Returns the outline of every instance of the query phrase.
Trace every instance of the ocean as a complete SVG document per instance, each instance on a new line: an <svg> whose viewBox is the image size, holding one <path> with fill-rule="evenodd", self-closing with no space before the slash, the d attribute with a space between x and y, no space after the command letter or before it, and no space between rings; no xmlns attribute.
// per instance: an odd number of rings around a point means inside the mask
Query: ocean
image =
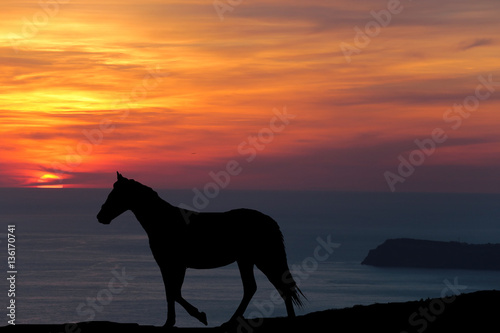
<svg viewBox="0 0 500 333"><path fill-rule="evenodd" d="M451 294L451 289L466 292L500 288L500 272L444 269L376 268L360 264L369 251L389 238L413 238L474 243L500 243L500 194L381 193L306 191L223 191L211 201L204 211L222 211L242 207L256 209L274 218L279 224L284 235L289 264L300 287L307 298L304 308L297 310L298 314L362 304L401 302ZM7 306L15 299L15 324L54 324L92 320L162 326L166 318L166 304L160 272L151 255L146 234L129 211L107 225L98 224L96 215L110 190L106 189L0 189L0 242L4 254L0 257L5 277L0 287L5 313L9 313ZM208 315L209 326L218 326L229 319L241 300L242 287L237 266L233 264L219 269L205 270L188 269L183 287L183 297ZM272 286L256 268L258 290L246 312L247 317L270 317L286 315L284 304L277 299ZM15 296L8 296L10 287L7 249L9 225L15 225ZM189 190L158 190L159 196L175 205L193 205L193 192ZM177 304L177 327L202 326ZM9 316L3 315L4 321L0 326L8 325Z"/></svg>

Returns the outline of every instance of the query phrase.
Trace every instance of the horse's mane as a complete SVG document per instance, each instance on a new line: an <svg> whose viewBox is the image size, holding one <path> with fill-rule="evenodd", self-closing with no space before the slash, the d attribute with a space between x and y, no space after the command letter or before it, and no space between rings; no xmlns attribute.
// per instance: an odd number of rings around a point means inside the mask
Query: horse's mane
<svg viewBox="0 0 500 333"><path fill-rule="evenodd" d="M158 193L151 188L138 182L133 179L128 179L129 182L134 189L141 193L141 195L146 195L155 197L159 197Z"/></svg>

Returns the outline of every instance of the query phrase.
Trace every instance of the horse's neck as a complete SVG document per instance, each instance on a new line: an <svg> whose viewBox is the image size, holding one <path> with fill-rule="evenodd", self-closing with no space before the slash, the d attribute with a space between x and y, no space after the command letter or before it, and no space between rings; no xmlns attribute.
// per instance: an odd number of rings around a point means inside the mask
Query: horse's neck
<svg viewBox="0 0 500 333"><path fill-rule="evenodd" d="M167 230L176 228L179 224L176 212L177 208L171 205L156 195L140 199L140 203L135 206L132 211L147 233L150 237L158 233L162 233Z"/></svg>

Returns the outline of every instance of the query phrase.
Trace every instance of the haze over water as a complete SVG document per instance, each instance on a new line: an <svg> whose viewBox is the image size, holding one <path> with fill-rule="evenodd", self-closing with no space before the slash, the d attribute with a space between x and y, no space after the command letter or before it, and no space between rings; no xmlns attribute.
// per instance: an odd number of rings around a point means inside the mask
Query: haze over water
<svg viewBox="0 0 500 333"><path fill-rule="evenodd" d="M500 288L500 272L456 270L382 269L359 265L367 253L388 238L404 237L476 243L499 243L500 195L482 194L401 194L321 192L248 191L224 191L212 201L206 211L220 211L243 207L258 209L277 220L285 237L289 263L309 301L300 313L378 302L405 301L429 297L439 297L446 280L467 286L466 291ZM55 323L103 320L158 325L164 324L166 307L160 273L149 250L147 237L132 213L126 213L108 225L99 225L95 216L110 190L98 189L0 189L1 225L15 224L18 250L18 323ZM210 326L217 325L227 320L237 306L242 295L241 281L236 266L212 270L188 270L183 292L185 298L207 313ZM272 285L256 270L259 290L246 312L247 316L285 316L284 305L271 303ZM172 204L191 203L193 191L161 190L159 195ZM318 238L340 245L324 260L315 256L315 250L321 243ZM179 306L178 322L182 326L198 326ZM113 278L115 282L114 293L110 293L109 283ZM328 253L322 250L322 257Z"/></svg>
<svg viewBox="0 0 500 333"><path fill-rule="evenodd" d="M500 83L499 0L366 0L254 0L250 1L148 0L2 0L0 45L0 157L0 247L9 241L7 225L16 225L16 323L59 323L71 321L104 320L160 325L165 321L166 304L160 273L149 248L147 236L130 212L107 225L98 224L96 216L119 172L157 190L170 203L207 211L221 211L242 207L257 209L277 220L284 235L290 265L309 301L300 313L377 302L401 301L440 296L445 284L457 281L469 291L498 288L499 272L376 268L359 265L370 250L389 238L404 237L475 243L499 243L500 235ZM218 270L188 271L183 296L206 313L211 326L227 321L241 299L242 289L237 268L233 265ZM285 314L282 304L274 304L271 285L257 273L259 290L247 311L248 316L276 316ZM182 310L178 309L178 326L199 325ZM194 195L193 188L204 190L211 187L213 193L202 201ZM8 280L2 278L0 295L6 292Z"/></svg>

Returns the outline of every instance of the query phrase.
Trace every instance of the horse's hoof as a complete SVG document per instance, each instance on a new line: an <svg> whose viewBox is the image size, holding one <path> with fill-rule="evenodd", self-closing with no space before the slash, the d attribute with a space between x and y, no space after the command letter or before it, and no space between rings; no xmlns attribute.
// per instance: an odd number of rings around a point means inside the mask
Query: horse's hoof
<svg viewBox="0 0 500 333"><path fill-rule="evenodd" d="M169 321L167 320L163 326L163 328L169 329L172 328L177 328L173 325L175 325L175 321Z"/></svg>
<svg viewBox="0 0 500 333"><path fill-rule="evenodd" d="M224 323L219 327L222 329L228 331L234 330L238 326L238 322L235 320L232 319Z"/></svg>
<svg viewBox="0 0 500 333"><path fill-rule="evenodd" d="M206 313L202 312L201 312L199 316L201 317L198 318L200 322L202 322L206 327L208 324Z"/></svg>

